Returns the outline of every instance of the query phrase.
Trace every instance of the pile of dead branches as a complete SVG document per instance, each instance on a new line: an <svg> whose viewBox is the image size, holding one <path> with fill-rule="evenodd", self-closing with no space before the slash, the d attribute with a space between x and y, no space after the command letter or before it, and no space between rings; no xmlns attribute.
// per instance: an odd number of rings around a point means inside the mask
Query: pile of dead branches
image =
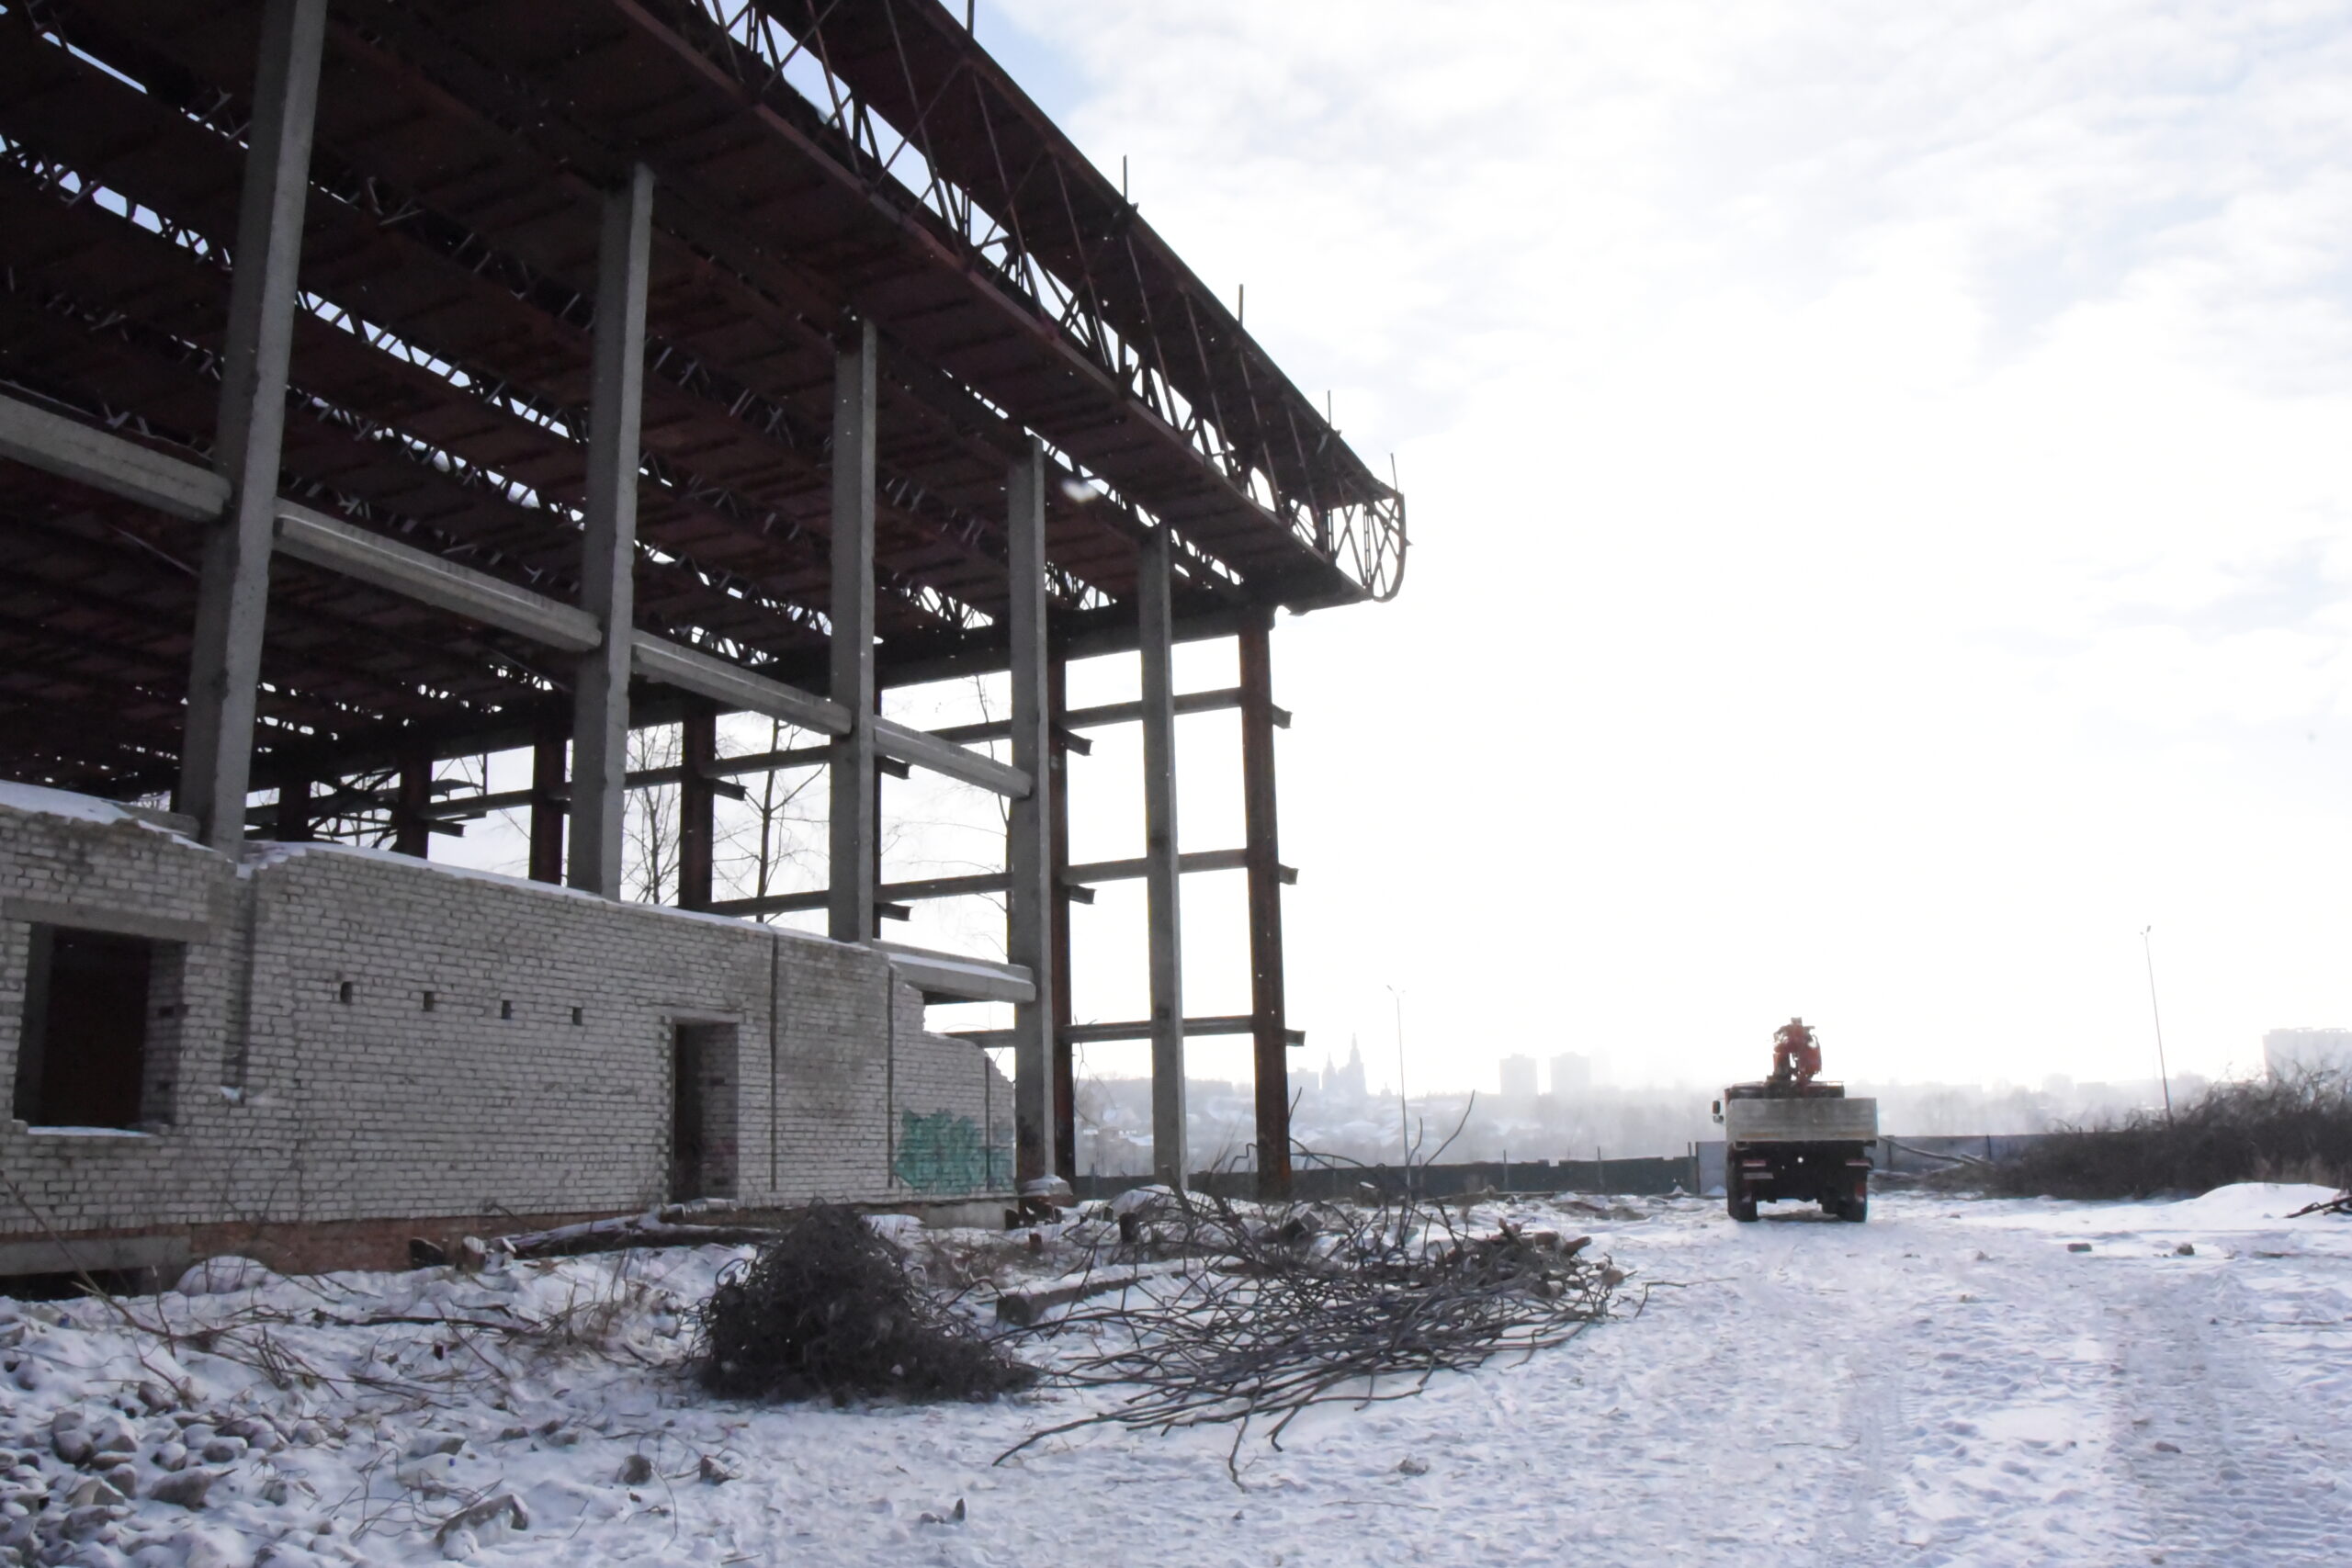
<svg viewBox="0 0 2352 1568"><path fill-rule="evenodd" d="M1142 1224L1126 1226L1131 1251L1187 1258L1183 1271L1150 1275L1117 1294L1026 1332L1063 1338L1057 1378L1075 1386L1121 1391L1111 1405L1035 1433L1003 1457L1055 1434L1099 1424L1162 1430L1231 1423L1236 1454L1251 1423L1264 1418L1275 1446L1291 1420L1318 1404L1367 1404L1413 1396L1439 1371L1469 1371L1503 1354L1527 1355L1560 1345L1605 1315L1624 1274L1586 1252L1589 1238L1506 1226L1495 1235L1471 1235L1437 1204L1389 1199L1368 1210L1319 1204L1243 1211L1230 1202L1168 1193Z"/></svg>
<svg viewBox="0 0 2352 1568"><path fill-rule="evenodd" d="M775 1235L749 1263L729 1270L700 1311L700 1377L706 1387L724 1395L761 1399L883 1397L916 1400L981 1399L1029 1385L1036 1372L991 1343L911 1273L903 1252L852 1211L819 1204Z"/></svg>

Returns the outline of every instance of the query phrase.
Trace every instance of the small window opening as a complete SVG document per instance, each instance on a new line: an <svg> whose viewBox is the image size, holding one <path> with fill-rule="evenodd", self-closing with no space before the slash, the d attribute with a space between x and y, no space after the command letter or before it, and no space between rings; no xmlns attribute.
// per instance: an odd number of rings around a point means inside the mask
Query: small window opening
<svg viewBox="0 0 2352 1568"><path fill-rule="evenodd" d="M421 1010L428 1012L435 1011L436 1004L436 996L434 991L427 989L422 992Z"/></svg>
<svg viewBox="0 0 2352 1568"><path fill-rule="evenodd" d="M512 1020L514 1015L514 1005L511 999L507 999L501 1002L501 1010L500 1015L503 1020Z"/></svg>
<svg viewBox="0 0 2352 1568"><path fill-rule="evenodd" d="M150 1119L148 1100L162 1091L150 1072L150 1021L153 980L174 945L107 932L36 924L33 928L14 1094L14 1115L35 1126L131 1129Z"/></svg>
<svg viewBox="0 0 2352 1568"><path fill-rule="evenodd" d="M573 1006L571 1010L571 1023L576 1027L584 1025L584 1009L580 1006Z"/></svg>
<svg viewBox="0 0 2352 1568"><path fill-rule="evenodd" d="M355 997L355 987L353 982L346 980L340 982L338 987L338 1001L343 1004L352 1004Z"/></svg>

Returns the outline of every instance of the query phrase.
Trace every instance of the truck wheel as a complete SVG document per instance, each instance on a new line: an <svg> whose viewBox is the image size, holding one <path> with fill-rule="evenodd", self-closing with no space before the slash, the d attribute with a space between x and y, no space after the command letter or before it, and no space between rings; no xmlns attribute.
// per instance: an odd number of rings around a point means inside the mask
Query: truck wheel
<svg viewBox="0 0 2352 1568"><path fill-rule="evenodd" d="M1757 1203L1736 1168L1727 1168L1725 1178L1725 1201L1727 1213L1735 1222L1752 1223L1758 1219Z"/></svg>
<svg viewBox="0 0 2352 1568"><path fill-rule="evenodd" d="M1847 1222L1859 1224L1867 1222L1868 1201L1866 1195L1859 1195L1845 1201L1838 1211L1838 1217Z"/></svg>

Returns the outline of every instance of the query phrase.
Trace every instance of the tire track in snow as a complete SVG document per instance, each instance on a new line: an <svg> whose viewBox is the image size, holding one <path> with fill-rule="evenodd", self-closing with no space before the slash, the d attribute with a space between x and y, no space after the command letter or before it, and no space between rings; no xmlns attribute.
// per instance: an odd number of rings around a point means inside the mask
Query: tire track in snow
<svg viewBox="0 0 2352 1568"><path fill-rule="evenodd" d="M2121 1388L2132 1406L2118 1440L2146 1512L2147 1561L2176 1568L2240 1568L2252 1564L2334 1564L2352 1559L2352 1514L2336 1482L2345 1460L2327 1435L2340 1419L2307 1407L2303 1394L2271 1375L2256 1348L2263 1306L2240 1282L2233 1265L2175 1270L2140 1282L2124 1305L2131 1331L2120 1348Z"/></svg>

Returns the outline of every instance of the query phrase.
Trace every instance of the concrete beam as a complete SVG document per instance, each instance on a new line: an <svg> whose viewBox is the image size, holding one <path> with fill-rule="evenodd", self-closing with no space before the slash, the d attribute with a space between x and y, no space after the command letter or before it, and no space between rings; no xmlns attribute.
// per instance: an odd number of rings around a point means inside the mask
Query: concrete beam
<svg viewBox="0 0 2352 1568"><path fill-rule="evenodd" d="M565 652L582 653L597 649L603 639L601 623L588 612L300 506L281 501L277 507L276 537L277 550L291 557Z"/></svg>
<svg viewBox="0 0 2352 1568"><path fill-rule="evenodd" d="M838 355L831 461L831 698L847 711L849 726L835 745L829 783L829 932L836 941L867 942L876 936L876 883L879 846L875 591L876 333L871 321L859 321L853 344Z"/></svg>
<svg viewBox="0 0 2352 1568"><path fill-rule="evenodd" d="M1151 1039L1153 1025L1150 1020L1073 1025L1062 1032L1065 1042L1073 1044L1114 1043ZM1254 1032L1251 1015L1190 1017L1182 1021L1186 1038L1243 1035ZM989 1048L1005 1048L1013 1045L1012 1032L1001 1030L953 1031L946 1036ZM1303 1031L1287 1031L1287 1043L1294 1047L1304 1046L1306 1037Z"/></svg>
<svg viewBox="0 0 2352 1568"><path fill-rule="evenodd" d="M1170 581L1170 539L1165 526L1150 530L1139 553L1136 593L1142 696L1149 995L1152 1046L1153 1168L1159 1180L1181 1190L1190 1170L1186 1140L1185 1064L1182 1004Z"/></svg>
<svg viewBox="0 0 2352 1568"><path fill-rule="evenodd" d="M1034 1000L1037 991L1032 975L1020 966L888 943L873 944L888 956L894 975L933 1001L997 1001L1019 1004Z"/></svg>
<svg viewBox="0 0 2352 1568"><path fill-rule="evenodd" d="M1098 705L1071 711L1063 721L1069 728L1097 728L1140 721L1144 716L1144 705L1140 702ZM1182 694L1173 698L1175 714L1184 716L1236 709L1243 706L1245 694L1240 687ZM1283 710L1274 709L1277 727L1288 728L1292 716Z"/></svg>
<svg viewBox="0 0 2352 1568"><path fill-rule="evenodd" d="M637 507L639 474L646 306L653 180L650 168L633 164L623 186L606 197L600 238L594 334L582 583L582 607L597 620L600 645L580 660L575 685L568 878L573 887L616 898L622 894L625 784L630 675L639 655L633 624Z"/></svg>
<svg viewBox="0 0 2352 1568"><path fill-rule="evenodd" d="M1056 730L1071 732L1137 722L1143 717L1142 704L1135 702L1069 710L1055 721ZM1243 705L1243 691L1238 687L1178 694L1174 710L1179 716L1240 708ZM933 732L941 739L967 744L1008 739L1012 732L1011 722L1001 720L953 727ZM1086 755L1091 750L1073 735L1057 737L1061 744ZM1288 728L1292 716L1276 707L1272 716L1277 728Z"/></svg>
<svg viewBox="0 0 2352 1568"><path fill-rule="evenodd" d="M1009 881L1003 873L983 873L882 885L876 892L879 901L900 905L933 899L1004 892ZM711 906L712 912L744 917L814 911L830 908L830 892L820 890L718 901Z"/></svg>
<svg viewBox="0 0 2352 1568"><path fill-rule="evenodd" d="M1081 863L1066 868L1061 879L1065 886L1090 886L1115 881L1141 879L1149 876L1152 862L1147 857L1108 862ZM1178 871L1185 875L1248 869L1247 849L1186 852L1178 857ZM1280 865L1276 871L1283 883L1295 884L1296 869Z"/></svg>
<svg viewBox="0 0 2352 1568"><path fill-rule="evenodd" d="M844 736L852 728L852 716L844 706L706 653L641 632L633 633L632 665L636 672L648 680L678 688L718 705L722 711L749 711L822 733Z"/></svg>
<svg viewBox="0 0 2352 1568"><path fill-rule="evenodd" d="M802 767L830 765L832 756L831 745L825 745L720 758L711 768L712 777L734 778L754 773L788 770Z"/></svg>
<svg viewBox="0 0 2352 1568"><path fill-rule="evenodd" d="M0 397L0 456L184 519L209 523L219 517L229 500L232 486L222 475L15 399Z"/></svg>
<svg viewBox="0 0 2352 1568"><path fill-rule="evenodd" d="M202 553L175 809L198 818L203 842L226 851L243 841L267 598L295 304L318 78L325 28L325 0L267 0L264 6L224 342L214 465L230 490L226 507L208 533Z"/></svg>
<svg viewBox="0 0 2352 1568"><path fill-rule="evenodd" d="M0 897L0 919L85 929L153 940L196 944L217 942L225 934L218 919L192 919L156 914L146 910L25 896Z"/></svg>
<svg viewBox="0 0 2352 1568"><path fill-rule="evenodd" d="M936 739L960 745L967 745L1009 739L1012 732L1010 721L1001 720L948 727L929 732ZM1091 755L1092 742L1057 721L1051 727L1052 741L1056 753L1071 752L1080 755Z"/></svg>
<svg viewBox="0 0 2352 1568"><path fill-rule="evenodd" d="M1004 892L1014 885L1009 873L980 873L881 885L876 893L881 900L901 904ZM1087 863L1067 868L1057 880L1064 901L1091 902L1086 895L1095 884L1143 878L1147 874L1148 862L1140 860ZM810 911L831 907L829 892L822 890L719 901L710 906L714 912L747 917ZM1179 872L1185 874L1245 869L1246 851L1197 852L1179 857ZM526 802L526 791L508 795L463 797L449 803L446 809L479 811L505 808ZM669 769L631 777L632 784L672 782ZM1295 881L1295 870L1280 867L1286 879Z"/></svg>
<svg viewBox="0 0 2352 1568"><path fill-rule="evenodd" d="M985 755L933 735L876 717L872 724L874 748L880 755L938 773L1018 801L1030 798L1035 786L1032 770L1001 763Z"/></svg>

